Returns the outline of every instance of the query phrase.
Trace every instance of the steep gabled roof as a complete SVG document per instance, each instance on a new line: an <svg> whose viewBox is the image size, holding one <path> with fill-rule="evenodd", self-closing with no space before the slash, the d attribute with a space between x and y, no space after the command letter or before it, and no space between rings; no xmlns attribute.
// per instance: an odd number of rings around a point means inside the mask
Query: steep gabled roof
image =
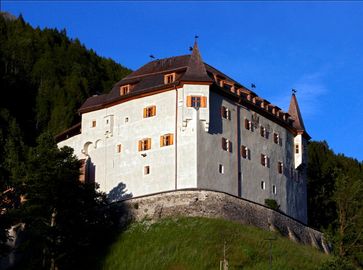
<svg viewBox="0 0 363 270"><path fill-rule="evenodd" d="M208 76L204 62L202 60L198 47L197 42L195 41L192 52L191 56L190 56L186 72L184 74L181 78L180 81L186 82L190 81L191 82L213 82L213 80Z"/></svg>
<svg viewBox="0 0 363 270"><path fill-rule="evenodd" d="M293 126L295 129L310 138L305 129L304 123L302 118L299 106L297 100L296 96L293 92L291 99L289 108L288 112L293 119L294 119Z"/></svg>

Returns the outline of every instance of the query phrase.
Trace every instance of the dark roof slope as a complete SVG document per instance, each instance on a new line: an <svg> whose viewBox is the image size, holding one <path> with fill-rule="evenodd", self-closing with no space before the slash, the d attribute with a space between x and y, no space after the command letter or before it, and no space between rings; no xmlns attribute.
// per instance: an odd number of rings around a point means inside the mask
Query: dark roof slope
<svg viewBox="0 0 363 270"><path fill-rule="evenodd" d="M301 132L310 138L305 129L304 123L302 118L299 106L297 100L296 95L293 93L292 95L290 104L288 112L293 119L294 119L293 126L296 130Z"/></svg>

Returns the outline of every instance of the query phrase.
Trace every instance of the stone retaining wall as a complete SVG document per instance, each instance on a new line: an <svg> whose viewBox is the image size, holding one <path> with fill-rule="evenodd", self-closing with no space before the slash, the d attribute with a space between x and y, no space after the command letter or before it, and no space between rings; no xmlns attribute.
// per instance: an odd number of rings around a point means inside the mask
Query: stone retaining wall
<svg viewBox="0 0 363 270"><path fill-rule="evenodd" d="M185 216L196 217L221 218L242 223L240 224L252 225L265 230L276 231L294 241L313 246L329 254L330 250L321 232L317 231L286 215L268 208L262 205L228 194L216 191L196 189L186 189L153 194L146 196L131 198L115 204L125 203L128 210L127 220L140 221L144 219L148 219L155 220L166 217Z"/></svg>

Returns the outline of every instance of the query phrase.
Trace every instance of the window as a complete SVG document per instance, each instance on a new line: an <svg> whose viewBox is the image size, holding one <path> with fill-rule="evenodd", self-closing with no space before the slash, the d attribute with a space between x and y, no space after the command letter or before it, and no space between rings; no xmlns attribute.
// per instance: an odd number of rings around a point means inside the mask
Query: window
<svg viewBox="0 0 363 270"><path fill-rule="evenodd" d="M172 74L168 74L164 75L164 84L169 84L174 82L175 80L175 73L170 73Z"/></svg>
<svg viewBox="0 0 363 270"><path fill-rule="evenodd" d="M200 108L200 107L204 108L206 107L207 97L201 96L187 96L187 107L189 107Z"/></svg>
<svg viewBox="0 0 363 270"><path fill-rule="evenodd" d="M300 151L299 147L299 144L295 144L295 153L298 154L299 154L299 149Z"/></svg>
<svg viewBox="0 0 363 270"><path fill-rule="evenodd" d="M93 128L96 127L96 120L93 120L92 123L91 127Z"/></svg>
<svg viewBox="0 0 363 270"><path fill-rule="evenodd" d="M268 159L267 155L261 154L261 165L263 165L265 167L269 167L269 157Z"/></svg>
<svg viewBox="0 0 363 270"><path fill-rule="evenodd" d="M221 113L222 117L226 119L231 120L231 112L227 107L223 106L221 108Z"/></svg>
<svg viewBox="0 0 363 270"><path fill-rule="evenodd" d="M278 133L274 133L273 140L275 141L273 142L279 145L281 144L281 142L280 137Z"/></svg>
<svg viewBox="0 0 363 270"><path fill-rule="evenodd" d="M222 138L222 149L229 152L232 152L232 142L229 140L223 137Z"/></svg>
<svg viewBox="0 0 363 270"><path fill-rule="evenodd" d="M128 123L129 122L129 118L127 117L125 117L125 123Z"/></svg>
<svg viewBox="0 0 363 270"><path fill-rule="evenodd" d="M260 129L260 133L261 137L267 138L267 132L265 127L261 126Z"/></svg>
<svg viewBox="0 0 363 270"><path fill-rule="evenodd" d="M143 117L146 118L151 117L156 115L156 106L151 106L144 108L143 113Z"/></svg>
<svg viewBox="0 0 363 270"><path fill-rule="evenodd" d="M221 164L219 164L219 173L224 174L224 166Z"/></svg>
<svg viewBox="0 0 363 270"><path fill-rule="evenodd" d="M124 86L120 86L120 95L125 95L129 93L130 89L130 85L122 85Z"/></svg>
<svg viewBox="0 0 363 270"><path fill-rule="evenodd" d="M246 146L242 145L241 148L241 154L244 159L250 159L250 148L249 150Z"/></svg>
<svg viewBox="0 0 363 270"><path fill-rule="evenodd" d="M161 147L171 145L173 145L173 134L166 134L162 136L160 136L160 145Z"/></svg>
<svg viewBox="0 0 363 270"><path fill-rule="evenodd" d="M151 149L151 138L147 138L145 139L139 140L138 145L138 151L143 151Z"/></svg>
<svg viewBox="0 0 363 270"><path fill-rule="evenodd" d="M121 153L121 148L122 150L121 144L118 144L117 147L117 153Z"/></svg>
<svg viewBox="0 0 363 270"><path fill-rule="evenodd" d="M144 166L144 175L146 175L150 174L150 166Z"/></svg>
<svg viewBox="0 0 363 270"><path fill-rule="evenodd" d="M277 190L275 185L273 185L272 192L273 190L273 194L277 194Z"/></svg>
<svg viewBox="0 0 363 270"><path fill-rule="evenodd" d="M261 181L261 189L265 190L266 186L264 181Z"/></svg>
<svg viewBox="0 0 363 270"><path fill-rule="evenodd" d="M253 131L252 121L251 121L247 119L245 119L245 129L252 131Z"/></svg>
<svg viewBox="0 0 363 270"><path fill-rule="evenodd" d="M278 162L278 173L281 174L283 173L283 163L282 162Z"/></svg>

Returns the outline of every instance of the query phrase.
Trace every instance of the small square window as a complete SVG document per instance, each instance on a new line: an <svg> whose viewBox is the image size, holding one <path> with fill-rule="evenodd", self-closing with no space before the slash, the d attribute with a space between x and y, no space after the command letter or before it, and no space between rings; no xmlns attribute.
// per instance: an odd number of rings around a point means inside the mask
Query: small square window
<svg viewBox="0 0 363 270"><path fill-rule="evenodd" d="M146 175L150 174L150 166L144 166L144 175Z"/></svg>
<svg viewBox="0 0 363 270"><path fill-rule="evenodd" d="M144 114L143 112L144 118L146 118L151 117L156 115L156 106L152 106L144 108Z"/></svg>
<svg viewBox="0 0 363 270"><path fill-rule="evenodd" d="M175 80L175 73L170 73L172 74L166 74L164 77L164 84L169 84L174 82Z"/></svg>
<svg viewBox="0 0 363 270"><path fill-rule="evenodd" d="M125 95L129 93L130 91L130 85L122 85L124 86L120 86L120 95Z"/></svg>
<svg viewBox="0 0 363 270"><path fill-rule="evenodd" d="M281 174L283 173L283 163L282 162L278 162L278 173Z"/></svg>
<svg viewBox="0 0 363 270"><path fill-rule="evenodd" d="M117 147L117 153L121 153L121 148L122 150L121 144L118 144Z"/></svg>
<svg viewBox="0 0 363 270"><path fill-rule="evenodd" d="M229 140L223 137L222 138L222 149L229 152L232 152L232 142Z"/></svg>
<svg viewBox="0 0 363 270"><path fill-rule="evenodd" d="M173 134L166 134L160 137L160 146L162 147L166 146L173 145Z"/></svg>
<svg viewBox="0 0 363 270"><path fill-rule="evenodd" d="M125 121L124 119L125 123L127 123L129 122L129 118L127 117L125 117Z"/></svg>
<svg viewBox="0 0 363 270"><path fill-rule="evenodd" d="M241 154L242 158L246 159L250 159L250 149L249 149L245 146L242 145L241 148Z"/></svg>
<svg viewBox="0 0 363 270"><path fill-rule="evenodd" d="M226 119L231 120L231 113L230 109L226 108L228 107L222 106L221 109L221 113L222 117Z"/></svg>
<svg viewBox="0 0 363 270"><path fill-rule="evenodd" d="M220 174L224 174L224 166L221 164L219 164L219 172Z"/></svg>
<svg viewBox="0 0 363 270"><path fill-rule="evenodd" d="M252 121L251 121L247 119L245 119L245 129L252 131L253 131L253 126Z"/></svg>
<svg viewBox="0 0 363 270"><path fill-rule="evenodd" d="M274 133L273 139L275 144L281 145L279 144L281 144L280 135L278 133Z"/></svg>
<svg viewBox="0 0 363 270"><path fill-rule="evenodd" d="M93 128L96 127L96 121L94 119L92 122L92 125L91 125Z"/></svg>
<svg viewBox="0 0 363 270"><path fill-rule="evenodd" d="M298 154L299 154L300 150L299 152L300 149L299 144L295 144L295 153Z"/></svg>
<svg viewBox="0 0 363 270"><path fill-rule="evenodd" d="M263 165L265 167L269 167L269 157L268 159L267 155L261 154L261 165Z"/></svg>
<svg viewBox="0 0 363 270"><path fill-rule="evenodd" d="M266 186L264 181L261 181L261 189L265 190Z"/></svg>
<svg viewBox="0 0 363 270"><path fill-rule="evenodd" d="M261 137L267 138L267 132L265 127L261 126L260 129L260 133Z"/></svg>
<svg viewBox="0 0 363 270"><path fill-rule="evenodd" d="M139 140L138 145L138 151L145 151L151 149L151 138L147 138L145 139Z"/></svg>

